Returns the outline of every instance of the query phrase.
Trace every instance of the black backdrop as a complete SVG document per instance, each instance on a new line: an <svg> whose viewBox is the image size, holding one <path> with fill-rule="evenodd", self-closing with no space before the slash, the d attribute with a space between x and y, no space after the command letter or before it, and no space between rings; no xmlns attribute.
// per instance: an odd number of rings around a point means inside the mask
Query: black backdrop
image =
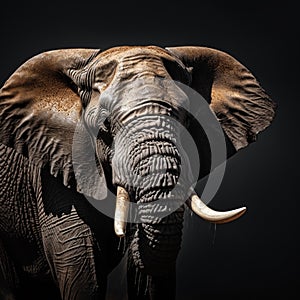
<svg viewBox="0 0 300 300"><path fill-rule="evenodd" d="M230 3L224 1L218 4L214 0L207 3L187 1L165 3L161 1L130 1L102 3L88 0L75 2L54 0L45 2L15 1L1 2L0 31L1 46L0 51L0 79L1 85L15 69L28 58L42 51L59 48L79 47L106 48L119 45L146 45L151 44L160 46L197 45L212 47L228 52L250 69L268 93L279 105L275 121L267 130L261 133L257 141L228 161L225 176L218 192L210 205L219 209L226 209L246 205L249 212L239 220L229 224L214 227L193 216L186 219L183 244L178 263L178 278L177 299L212 299L225 295L242 299L261 299L263 295L278 295L287 299L300 283L298 217L299 219L298 167L299 107L297 88L299 63L299 30L297 26L297 8L286 1L277 3L263 4L258 1ZM120 266L111 276L109 287L110 299L124 299L123 292L124 285L122 280L119 288Z"/></svg>

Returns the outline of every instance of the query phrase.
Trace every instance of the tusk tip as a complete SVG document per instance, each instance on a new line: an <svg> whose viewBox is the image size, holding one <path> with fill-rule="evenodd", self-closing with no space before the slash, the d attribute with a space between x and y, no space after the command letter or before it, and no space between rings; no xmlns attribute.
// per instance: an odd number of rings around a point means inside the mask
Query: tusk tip
<svg viewBox="0 0 300 300"><path fill-rule="evenodd" d="M208 207L197 195L198 194L193 193L191 197L186 202L192 211L205 220L215 224L221 224L230 222L237 219L243 215L246 211L246 207L243 207L228 211L222 211L224 212L214 210Z"/></svg>
<svg viewBox="0 0 300 300"><path fill-rule="evenodd" d="M239 218L243 215L244 215L247 209L246 207L242 207L237 209L232 210L229 212L228 213L226 217L224 215L224 219L220 219L212 222L216 224L221 224L228 223L235 220Z"/></svg>
<svg viewBox="0 0 300 300"><path fill-rule="evenodd" d="M125 231L124 226L123 226L117 222L116 223L114 229L115 230L115 234L119 237L124 237L125 235Z"/></svg>
<svg viewBox="0 0 300 300"><path fill-rule="evenodd" d="M115 231L116 235L121 238L125 237L125 232L120 231L120 232Z"/></svg>

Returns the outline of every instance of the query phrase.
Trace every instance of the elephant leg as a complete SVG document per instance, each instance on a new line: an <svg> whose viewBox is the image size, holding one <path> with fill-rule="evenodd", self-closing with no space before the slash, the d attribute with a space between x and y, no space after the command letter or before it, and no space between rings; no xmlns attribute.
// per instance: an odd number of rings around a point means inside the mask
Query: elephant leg
<svg viewBox="0 0 300 300"><path fill-rule="evenodd" d="M49 175L48 170L42 170L41 175L41 189L38 193L39 209L39 220L41 228L44 251L54 279L57 283L63 300L94 299L105 299L107 284L107 277L109 273L119 262L123 256L120 243L120 251L118 248L119 240L113 232L113 221L99 212L88 202L84 196L71 189L64 186L60 179Z"/></svg>
<svg viewBox="0 0 300 300"><path fill-rule="evenodd" d="M107 282L104 263L100 261L101 256L95 257L95 242L90 228L79 218L75 209L73 208L70 213L59 217L49 217L47 226L43 226L42 232L45 250L46 254L53 276L57 283L63 300L72 299L72 300L105 299L106 287ZM101 265L97 272L96 265Z"/></svg>
<svg viewBox="0 0 300 300"><path fill-rule="evenodd" d="M173 271L166 275L147 275L135 268L130 258L128 258L127 277L127 282L128 300L163 300L167 299L170 300L175 299L176 291L176 270L175 265Z"/></svg>
<svg viewBox="0 0 300 300"><path fill-rule="evenodd" d="M18 281L17 278L16 271L12 262L7 253L1 240L0 241L0 299L7 300L11 300L15 299L13 290L16 288L16 285Z"/></svg>

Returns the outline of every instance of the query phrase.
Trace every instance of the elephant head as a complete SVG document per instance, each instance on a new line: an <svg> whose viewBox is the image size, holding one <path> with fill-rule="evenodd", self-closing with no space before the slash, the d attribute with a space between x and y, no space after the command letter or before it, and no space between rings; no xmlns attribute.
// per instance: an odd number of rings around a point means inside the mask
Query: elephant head
<svg viewBox="0 0 300 300"><path fill-rule="evenodd" d="M117 47L103 51L92 49L69 49L49 51L36 56L26 62L7 80L0 94L0 120L1 142L25 156L35 165L49 168L52 175L62 176L64 185L95 198L105 196L108 189L117 193L115 225L116 233L122 237L125 233L125 224L128 208L128 201L139 204L136 214L139 220L131 233L130 248L132 260L135 267L150 275L167 274L173 271L177 255L180 248L183 219L183 204L187 199L187 204L195 213L212 222L220 223L233 220L244 213L245 208L224 212L217 212L207 207L193 191L189 195L186 188L189 183L189 171L181 166L189 164L180 145L180 125L186 126L197 140L197 132L192 128L188 112L189 98L180 88L179 82L189 86L203 96L208 103L215 120L219 121L231 149L229 156L254 141L257 134L270 124L274 116L275 106L254 77L243 65L226 53L205 47L173 47L164 49L153 46ZM76 153L88 151L83 163L76 166L79 176L74 176L74 136L76 136ZM96 169L90 168L89 160L96 161ZM153 205L157 199L163 200Z"/></svg>

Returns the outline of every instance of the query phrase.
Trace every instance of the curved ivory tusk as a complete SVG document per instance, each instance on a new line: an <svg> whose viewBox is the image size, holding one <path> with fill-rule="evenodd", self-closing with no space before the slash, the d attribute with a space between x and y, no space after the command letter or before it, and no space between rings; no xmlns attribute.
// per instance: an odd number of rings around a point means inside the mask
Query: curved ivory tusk
<svg viewBox="0 0 300 300"><path fill-rule="evenodd" d="M125 236L126 226L126 222L128 214L130 198L126 190L118 185L117 190L116 207L115 212L114 225L114 229L117 236L121 237Z"/></svg>
<svg viewBox="0 0 300 300"><path fill-rule="evenodd" d="M234 220L238 218L243 215L246 211L246 207L242 207L237 209L222 212L214 210L205 205L205 204L194 192L190 197L186 202L186 203L192 211L205 220L206 220L213 223L220 224L229 222Z"/></svg>

